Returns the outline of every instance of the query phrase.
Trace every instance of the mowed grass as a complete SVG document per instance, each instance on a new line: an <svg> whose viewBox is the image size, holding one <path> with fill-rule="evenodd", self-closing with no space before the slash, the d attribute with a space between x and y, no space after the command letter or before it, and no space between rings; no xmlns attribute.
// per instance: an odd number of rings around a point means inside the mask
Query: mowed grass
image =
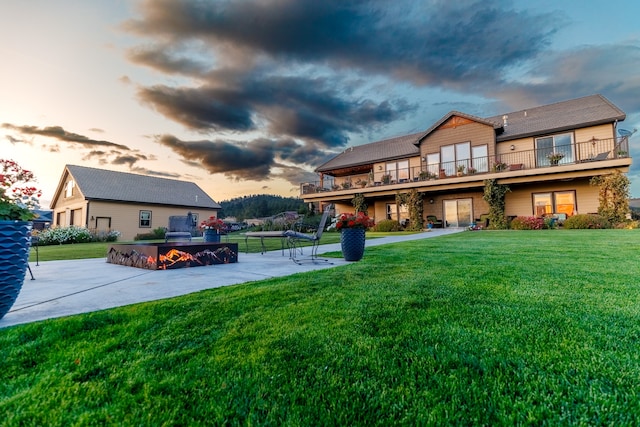
<svg viewBox="0 0 640 427"><path fill-rule="evenodd" d="M640 232L636 230L550 230L546 231L466 232L437 238L368 248L362 261L346 266L196 293L182 297L14 327L0 330L0 406L3 425L381 425L638 425L640 421Z"/></svg>

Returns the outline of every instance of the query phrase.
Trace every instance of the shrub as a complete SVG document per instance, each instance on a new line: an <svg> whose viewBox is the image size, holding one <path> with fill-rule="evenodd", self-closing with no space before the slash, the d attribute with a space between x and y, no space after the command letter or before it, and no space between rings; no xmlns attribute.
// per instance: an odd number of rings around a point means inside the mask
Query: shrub
<svg viewBox="0 0 640 427"><path fill-rule="evenodd" d="M39 239L39 245L43 246L46 245L62 244L81 243L93 242L95 238L87 228L74 226L73 225L68 227L61 227L51 228L44 230L38 235Z"/></svg>
<svg viewBox="0 0 640 427"><path fill-rule="evenodd" d="M162 227L155 228L152 232L148 233L137 234L134 238L135 241L142 240L160 240L165 238L166 228Z"/></svg>
<svg viewBox="0 0 640 427"><path fill-rule="evenodd" d="M611 226L607 219L600 215L596 214L579 214L567 218L563 224L564 228L569 229L598 229L611 228Z"/></svg>
<svg viewBox="0 0 640 427"><path fill-rule="evenodd" d="M640 228L640 221L636 220L630 220L616 224L615 228L618 229L636 229Z"/></svg>
<svg viewBox="0 0 640 427"><path fill-rule="evenodd" d="M374 228L374 231L381 232L392 232L399 231L400 229L400 225L398 221L387 219L386 219L377 223Z"/></svg>
<svg viewBox="0 0 640 427"><path fill-rule="evenodd" d="M545 222L543 218L539 218L534 216L518 216L511 221L510 225L511 229L516 230L539 230L545 228Z"/></svg>

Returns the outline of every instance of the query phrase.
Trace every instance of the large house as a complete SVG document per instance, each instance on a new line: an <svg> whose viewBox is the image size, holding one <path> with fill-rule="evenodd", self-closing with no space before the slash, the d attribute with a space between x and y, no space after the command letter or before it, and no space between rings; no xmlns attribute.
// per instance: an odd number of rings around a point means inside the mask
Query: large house
<svg viewBox="0 0 640 427"><path fill-rule="evenodd" d="M301 197L308 203L335 204L337 213L353 211L352 200L356 194L362 194L375 220L392 219L401 221L408 218L408 208L396 205L396 195L415 189L422 195L425 216L434 216L446 226L457 227L473 224L490 209L483 199L484 180L493 179L510 187L505 200L507 217L555 214L595 213L599 207L598 188L590 185L590 178L610 174L614 171L628 172L631 162L628 144L629 133L617 128L626 114L600 94L485 118L454 111L448 113L425 131L349 148L316 169L320 180L301 184Z"/></svg>
<svg viewBox="0 0 640 427"><path fill-rule="evenodd" d="M51 204L53 212L53 226L66 226L75 225L88 228L99 233L117 229L121 234L120 240L133 240L137 234L150 233L154 228L169 227L169 216L187 216L190 211L194 222L216 215L221 206L194 183L129 173L125 173L66 164Z"/></svg>

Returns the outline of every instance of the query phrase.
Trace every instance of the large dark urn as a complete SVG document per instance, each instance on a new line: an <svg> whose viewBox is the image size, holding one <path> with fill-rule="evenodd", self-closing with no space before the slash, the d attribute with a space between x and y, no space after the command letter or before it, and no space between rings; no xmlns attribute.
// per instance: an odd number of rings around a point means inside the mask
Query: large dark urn
<svg viewBox="0 0 640 427"><path fill-rule="evenodd" d="M355 228L346 228L341 230L341 245L343 256L346 261L359 261L363 257L365 245L365 229Z"/></svg>
<svg viewBox="0 0 640 427"><path fill-rule="evenodd" d="M22 287L28 266L29 251L31 239L30 234L32 226L32 222L18 221L6 221L0 221L0 318L2 318L11 308L15 302Z"/></svg>
<svg viewBox="0 0 640 427"><path fill-rule="evenodd" d="M204 242L215 243L219 243L220 241L220 235L218 231L219 230L211 229L205 229L203 232L203 240Z"/></svg>

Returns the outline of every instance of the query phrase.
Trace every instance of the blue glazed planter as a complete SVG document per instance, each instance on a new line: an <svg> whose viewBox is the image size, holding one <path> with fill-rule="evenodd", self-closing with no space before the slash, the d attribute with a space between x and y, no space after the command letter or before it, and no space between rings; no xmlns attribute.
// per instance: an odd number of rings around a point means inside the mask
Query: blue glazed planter
<svg viewBox="0 0 640 427"><path fill-rule="evenodd" d="M31 222L17 221L0 221L0 319L8 312L15 302L22 287L28 266L30 242Z"/></svg>
<svg viewBox="0 0 640 427"><path fill-rule="evenodd" d="M346 261L359 261L363 257L365 245L365 229L341 229L341 245L343 256Z"/></svg>
<svg viewBox="0 0 640 427"><path fill-rule="evenodd" d="M204 242L215 243L219 243L220 241L220 236L217 230L211 229L205 229L203 232L203 240Z"/></svg>

